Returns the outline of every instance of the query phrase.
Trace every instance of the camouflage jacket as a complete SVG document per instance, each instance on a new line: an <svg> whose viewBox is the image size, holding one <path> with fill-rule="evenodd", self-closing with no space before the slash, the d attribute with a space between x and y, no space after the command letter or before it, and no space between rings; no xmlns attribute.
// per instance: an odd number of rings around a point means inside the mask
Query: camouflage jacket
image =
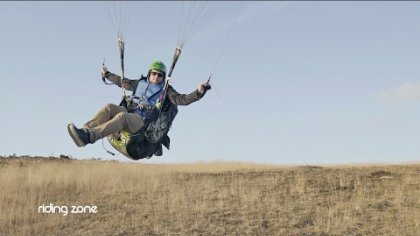
<svg viewBox="0 0 420 236"><path fill-rule="evenodd" d="M188 105L199 100L203 97L205 93L202 94L198 92L198 89L189 94L181 94L176 91L171 85L170 86L169 84L165 102L166 103L168 99L172 104L177 105ZM124 85L125 89L129 90L134 92L136 89L138 84L141 79L145 79L147 78L142 76L140 79L135 80L131 80L127 78L124 78L122 84L121 81L120 76L119 76L108 71L107 71L105 75L105 78L120 87Z"/></svg>

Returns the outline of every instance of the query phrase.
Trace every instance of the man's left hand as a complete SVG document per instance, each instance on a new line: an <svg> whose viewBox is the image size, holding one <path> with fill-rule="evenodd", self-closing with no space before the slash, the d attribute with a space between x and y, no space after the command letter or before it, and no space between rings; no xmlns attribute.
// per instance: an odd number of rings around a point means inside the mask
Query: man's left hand
<svg viewBox="0 0 420 236"><path fill-rule="evenodd" d="M211 85L206 82L205 82L201 84L200 84L198 88L198 92L202 94L206 92L206 91L211 89Z"/></svg>

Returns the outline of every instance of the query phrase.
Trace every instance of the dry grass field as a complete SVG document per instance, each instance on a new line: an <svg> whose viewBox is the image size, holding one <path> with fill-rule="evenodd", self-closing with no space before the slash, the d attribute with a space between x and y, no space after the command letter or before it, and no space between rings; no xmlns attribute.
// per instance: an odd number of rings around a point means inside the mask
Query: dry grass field
<svg viewBox="0 0 420 236"><path fill-rule="evenodd" d="M274 166L238 163L203 163L179 165L156 165L93 160L72 160L56 158L15 157L11 158L0 158L0 235L309 235L420 235L420 164L400 165L317 166Z"/></svg>

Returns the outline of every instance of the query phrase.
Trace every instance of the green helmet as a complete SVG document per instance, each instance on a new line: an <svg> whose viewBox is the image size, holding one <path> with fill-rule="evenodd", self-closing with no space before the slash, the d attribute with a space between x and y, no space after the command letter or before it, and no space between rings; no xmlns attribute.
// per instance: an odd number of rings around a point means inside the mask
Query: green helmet
<svg viewBox="0 0 420 236"><path fill-rule="evenodd" d="M165 64L161 61L154 61L150 66L149 70L156 70L162 72L166 74L166 68Z"/></svg>

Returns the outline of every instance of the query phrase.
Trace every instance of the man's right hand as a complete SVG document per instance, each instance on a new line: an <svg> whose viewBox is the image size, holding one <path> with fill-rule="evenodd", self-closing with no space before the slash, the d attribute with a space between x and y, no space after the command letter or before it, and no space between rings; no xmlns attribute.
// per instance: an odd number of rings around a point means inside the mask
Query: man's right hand
<svg viewBox="0 0 420 236"><path fill-rule="evenodd" d="M101 70L102 77L105 77L105 75L108 70L106 66L104 65L102 65Z"/></svg>

